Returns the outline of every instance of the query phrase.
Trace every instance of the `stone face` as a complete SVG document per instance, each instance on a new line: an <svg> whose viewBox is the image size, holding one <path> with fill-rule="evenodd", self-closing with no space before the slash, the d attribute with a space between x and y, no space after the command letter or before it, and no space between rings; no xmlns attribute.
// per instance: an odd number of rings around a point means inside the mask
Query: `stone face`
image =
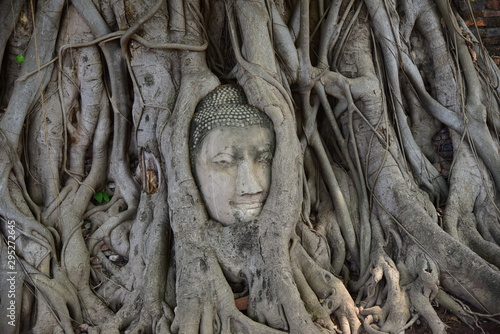
<svg viewBox="0 0 500 334"><path fill-rule="evenodd" d="M247 99L241 87L233 84L219 86L202 99L198 105L191 124L190 145L190 153L196 179L210 217L224 225L228 225L238 222L250 222L259 216L268 194L271 181L271 165L274 152L275 141L272 123L266 114L247 103Z"/></svg>
<svg viewBox="0 0 500 334"><path fill-rule="evenodd" d="M265 127L272 127L270 119L262 112L247 103L247 99L241 87L233 84L219 86L201 100L197 107L197 111L192 121L191 128L190 148L192 152L198 149L197 145L204 137L208 132L216 128L225 126L232 127L242 127L254 125L261 125Z"/></svg>
<svg viewBox="0 0 500 334"><path fill-rule="evenodd" d="M209 132L201 142L201 146L195 156L195 175L210 217L224 225L228 225L239 222L249 222L258 218L268 194L271 182L271 166L274 148L274 133L270 128L255 125L240 128L234 127L220 127Z"/></svg>

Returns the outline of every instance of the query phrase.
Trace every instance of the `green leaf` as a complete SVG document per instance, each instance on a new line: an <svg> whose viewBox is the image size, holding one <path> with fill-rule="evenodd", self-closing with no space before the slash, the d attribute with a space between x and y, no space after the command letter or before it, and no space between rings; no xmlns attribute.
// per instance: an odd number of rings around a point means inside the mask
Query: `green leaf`
<svg viewBox="0 0 500 334"><path fill-rule="evenodd" d="M103 201L108 202L110 201L110 198L108 194L104 191L99 191L101 192L97 192L94 194L94 198L100 205Z"/></svg>
<svg viewBox="0 0 500 334"><path fill-rule="evenodd" d="M100 204L102 203L103 199L103 194L102 192L98 192L94 194L94 199Z"/></svg>
<svg viewBox="0 0 500 334"><path fill-rule="evenodd" d="M21 63L23 63L25 61L25 57L21 54L19 54L18 56L17 54L16 61L16 62Z"/></svg>

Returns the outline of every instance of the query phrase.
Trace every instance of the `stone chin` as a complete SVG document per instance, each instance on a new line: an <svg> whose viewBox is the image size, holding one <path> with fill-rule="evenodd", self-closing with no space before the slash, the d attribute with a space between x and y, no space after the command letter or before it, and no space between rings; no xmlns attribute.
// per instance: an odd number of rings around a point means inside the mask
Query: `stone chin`
<svg viewBox="0 0 500 334"><path fill-rule="evenodd" d="M235 224L237 222L247 223L253 221L258 218L262 210L262 204L258 205L254 205L251 207L244 208L240 207L234 209Z"/></svg>
<svg viewBox="0 0 500 334"><path fill-rule="evenodd" d="M227 211L225 215L214 218L214 220L218 222L224 226L228 226L240 223L248 223L254 221L259 218L262 211L263 205L263 201L258 204L246 205L241 205L236 206L231 203L231 210ZM211 215L213 217L217 215Z"/></svg>

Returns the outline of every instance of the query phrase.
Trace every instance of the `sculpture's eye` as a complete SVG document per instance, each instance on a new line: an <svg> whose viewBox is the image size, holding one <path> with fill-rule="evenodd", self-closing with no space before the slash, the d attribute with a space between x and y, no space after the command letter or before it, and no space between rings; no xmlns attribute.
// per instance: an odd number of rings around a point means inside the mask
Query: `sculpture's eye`
<svg viewBox="0 0 500 334"><path fill-rule="evenodd" d="M232 167L235 163L235 158L233 155L226 153L219 153L212 159L212 163L213 163L219 167L223 168L227 168Z"/></svg>
<svg viewBox="0 0 500 334"><path fill-rule="evenodd" d="M273 156L271 152L266 150L266 151L259 152L258 156L257 157L257 162L263 164L270 164L273 158Z"/></svg>

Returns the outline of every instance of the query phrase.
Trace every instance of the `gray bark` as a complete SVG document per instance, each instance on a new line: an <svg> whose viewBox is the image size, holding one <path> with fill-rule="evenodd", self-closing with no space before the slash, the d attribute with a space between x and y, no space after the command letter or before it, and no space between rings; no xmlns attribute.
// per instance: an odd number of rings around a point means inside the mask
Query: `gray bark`
<svg viewBox="0 0 500 334"><path fill-rule="evenodd" d="M333 2L311 1L120 1L40 1L37 7L23 1L0 4L0 60L2 77L0 120L0 230L6 240L1 244L0 309L15 303L15 327L1 322L0 333L73 333L334 333L400 333L421 315L434 333L445 333L445 326L433 306L436 300L468 324L474 324L478 312L487 317L499 313L500 288L499 113L498 71L484 72L492 63L445 0L394 3L374 0ZM269 116L274 126L276 141L270 192L258 220L225 226L209 217L193 175L188 142L191 120L198 102L217 86L230 80L242 86L251 104ZM15 294L9 295L11 272L16 272ZM14 59L20 52L27 58L21 66Z"/></svg>

